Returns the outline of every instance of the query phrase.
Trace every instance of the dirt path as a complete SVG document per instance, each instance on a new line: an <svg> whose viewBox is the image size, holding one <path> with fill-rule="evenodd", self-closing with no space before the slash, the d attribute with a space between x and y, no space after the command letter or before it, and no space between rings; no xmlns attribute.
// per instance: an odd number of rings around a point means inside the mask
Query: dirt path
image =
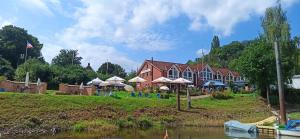
<svg viewBox="0 0 300 139"><path fill-rule="evenodd" d="M210 96L211 95L201 95L199 96L192 96L191 98L192 100L206 98ZM187 100L186 96L185 98L181 98L181 100Z"/></svg>

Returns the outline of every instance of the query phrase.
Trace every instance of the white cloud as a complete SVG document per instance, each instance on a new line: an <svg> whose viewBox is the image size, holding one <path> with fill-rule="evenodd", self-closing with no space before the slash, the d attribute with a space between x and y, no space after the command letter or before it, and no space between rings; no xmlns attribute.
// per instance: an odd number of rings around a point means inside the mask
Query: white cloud
<svg viewBox="0 0 300 139"><path fill-rule="evenodd" d="M200 58L204 56L202 55L207 55L209 52L209 50L205 49L200 49L196 51L196 55Z"/></svg>
<svg viewBox="0 0 300 139"><path fill-rule="evenodd" d="M0 28L1 28L7 25L12 25L16 20L16 18L12 19L3 19L1 16L0 18Z"/></svg>
<svg viewBox="0 0 300 139"><path fill-rule="evenodd" d="M233 33L233 29L238 23L249 20L253 15L262 16L266 8L275 4L276 0L199 0L162 0L158 1L148 0L111 0L107 1L91 0L80 0L83 6L77 9L73 16L75 23L56 34L57 46L64 46L64 48L78 49L81 56L84 57L83 63L91 62L94 66L98 66L107 60L126 66L127 70L137 65L136 61L130 60L127 55L117 48L120 45L127 46L128 48L151 51L163 51L171 49L177 43L172 38L168 37L168 33L162 33L152 28L168 23L167 22L180 16L185 16L190 20L190 24L187 29L193 31L200 31L208 28L213 29L215 33L226 36ZM34 0L36 6L48 13L52 12L45 2L40 0ZM283 0L283 5L289 6L293 4L296 0ZM49 2L55 5L60 5L58 0L52 0ZM201 51L196 53L201 56ZM210 51L204 50L205 54Z"/></svg>

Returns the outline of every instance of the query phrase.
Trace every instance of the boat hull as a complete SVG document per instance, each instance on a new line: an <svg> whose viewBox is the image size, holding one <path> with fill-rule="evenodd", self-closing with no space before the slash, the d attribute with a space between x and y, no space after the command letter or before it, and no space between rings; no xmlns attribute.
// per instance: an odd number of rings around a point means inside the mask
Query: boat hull
<svg viewBox="0 0 300 139"><path fill-rule="evenodd" d="M280 135L285 136L289 136L300 137L300 131L286 130L277 130L277 134Z"/></svg>

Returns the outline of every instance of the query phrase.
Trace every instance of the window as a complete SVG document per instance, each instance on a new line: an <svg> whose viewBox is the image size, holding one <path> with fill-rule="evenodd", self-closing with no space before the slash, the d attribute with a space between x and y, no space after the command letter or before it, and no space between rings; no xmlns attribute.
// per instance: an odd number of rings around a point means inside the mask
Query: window
<svg viewBox="0 0 300 139"><path fill-rule="evenodd" d="M226 81L234 81L234 78L232 74L230 72L226 77Z"/></svg>
<svg viewBox="0 0 300 139"><path fill-rule="evenodd" d="M202 78L205 80L212 80L213 78L213 74L209 69L207 66L204 70L203 72L202 70Z"/></svg>
<svg viewBox="0 0 300 139"><path fill-rule="evenodd" d="M220 72L217 72L216 80L218 81L222 81L222 76Z"/></svg>
<svg viewBox="0 0 300 139"><path fill-rule="evenodd" d="M174 79L178 78L179 74L178 70L174 67L172 67L168 72L168 78L173 79Z"/></svg>
<svg viewBox="0 0 300 139"><path fill-rule="evenodd" d="M191 70L190 69L186 69L183 73L183 78L187 79L188 80L193 81L193 74Z"/></svg>

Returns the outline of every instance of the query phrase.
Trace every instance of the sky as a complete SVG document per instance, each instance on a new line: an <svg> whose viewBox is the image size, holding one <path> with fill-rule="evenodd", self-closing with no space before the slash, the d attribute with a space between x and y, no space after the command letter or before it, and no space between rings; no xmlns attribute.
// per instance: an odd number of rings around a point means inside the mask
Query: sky
<svg viewBox="0 0 300 139"><path fill-rule="evenodd" d="M29 34L36 36L43 45L42 53L46 61L51 63L52 58L56 56L61 49L77 49L82 58L82 65L86 66L89 62L96 71L102 63L108 61L119 64L128 71L135 70L142 64L145 59L150 59L174 62L183 63L201 56L201 51L209 53L211 41L214 35L218 35L222 46L233 41L240 41L253 39L262 33L260 22L266 8L275 5L277 0L47 0L2 0L0 7L0 27L11 24L20 27L25 28ZM288 20L291 26L292 36L300 36L300 0L281 0L283 8L287 12Z"/></svg>

